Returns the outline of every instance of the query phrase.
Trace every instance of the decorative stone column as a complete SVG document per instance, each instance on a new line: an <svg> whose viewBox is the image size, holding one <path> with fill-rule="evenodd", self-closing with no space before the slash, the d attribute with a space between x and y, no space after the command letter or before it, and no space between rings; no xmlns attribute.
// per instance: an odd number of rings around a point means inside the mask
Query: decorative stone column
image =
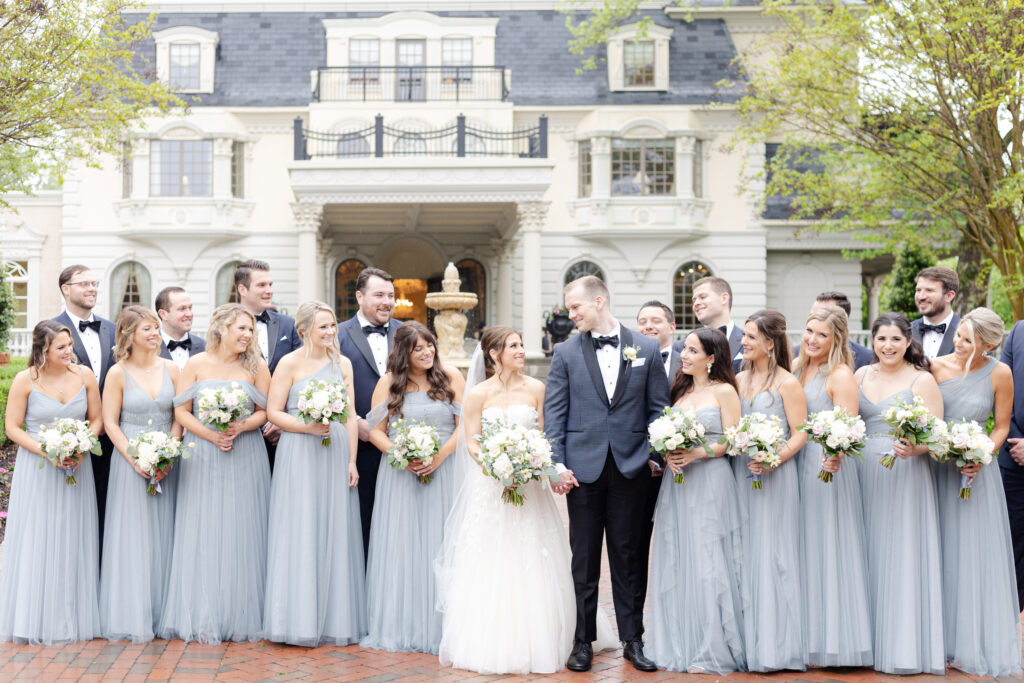
<svg viewBox="0 0 1024 683"><path fill-rule="evenodd" d="M524 344L528 357L543 357L542 340L543 313L541 283L542 279L541 256L541 232L548 210L550 202L525 202L517 204L517 210L523 247L522 254L522 327Z"/></svg>
<svg viewBox="0 0 1024 683"><path fill-rule="evenodd" d="M319 233L323 210L323 204L303 203L291 203L298 240L298 304L316 299L318 289L317 284L319 271L317 267L318 261L318 247Z"/></svg>
<svg viewBox="0 0 1024 683"><path fill-rule="evenodd" d="M879 299L882 286L887 276L885 275L865 276L865 281L868 297L868 319L862 322L862 329L869 329L874 320L878 317L880 304Z"/></svg>
<svg viewBox="0 0 1024 683"><path fill-rule="evenodd" d="M497 272L496 305L494 324L503 325L512 325L513 289L514 285L512 273L512 260L516 244L515 240L492 239L491 245L495 252L497 259Z"/></svg>
<svg viewBox="0 0 1024 683"><path fill-rule="evenodd" d="M592 177L591 210L591 227L596 230L607 227L607 208L611 193L612 174L611 153L611 137L600 136L592 139L592 162L591 173Z"/></svg>
<svg viewBox="0 0 1024 683"><path fill-rule="evenodd" d="M683 199L691 199L695 196L693 190L694 184L694 162L696 147L696 139L692 137L678 137L675 141L676 169L676 197Z"/></svg>

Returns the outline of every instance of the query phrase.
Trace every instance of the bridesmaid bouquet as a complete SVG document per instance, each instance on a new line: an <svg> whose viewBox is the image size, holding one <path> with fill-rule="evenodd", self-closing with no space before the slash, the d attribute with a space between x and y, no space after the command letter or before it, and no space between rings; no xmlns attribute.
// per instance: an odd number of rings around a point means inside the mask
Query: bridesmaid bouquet
<svg viewBox="0 0 1024 683"><path fill-rule="evenodd" d="M909 404L899 399L884 412L882 418L885 423L891 427L890 432L895 440L906 439L911 445L928 444L941 444L946 427L945 423L931 415L920 396L915 396L913 402ZM880 464L884 467L891 470L895 461L895 454L890 450L880 460Z"/></svg>
<svg viewBox="0 0 1024 683"><path fill-rule="evenodd" d="M440 441L435 428L420 421L400 419L391 426L390 435L393 444L386 454L388 462L394 470L405 470L413 460L418 460L429 466L439 451ZM432 479L432 475L418 475L421 484L428 484Z"/></svg>
<svg viewBox="0 0 1024 683"><path fill-rule="evenodd" d="M250 416L252 412L248 406L248 394L233 381L229 388L223 387L215 389L202 389L198 395L198 418L209 427L218 431L227 431L233 422L244 419Z"/></svg>
<svg viewBox="0 0 1024 683"><path fill-rule="evenodd" d="M314 380L309 382L299 395L298 402L298 421L306 424L317 422L326 425L333 421L345 423L349 417L348 410L347 387L343 380ZM321 446L331 446L331 439L329 434L321 438Z"/></svg>
<svg viewBox="0 0 1024 683"><path fill-rule="evenodd" d="M502 501L517 506L523 506L525 487L530 481L546 478L557 483L558 477L553 461L550 444L542 431L535 429L527 429L521 425L501 420L489 420L484 424L483 434L475 437L481 444L480 460L483 472L503 485Z"/></svg>
<svg viewBox="0 0 1024 683"><path fill-rule="evenodd" d="M757 413L751 413L742 416L737 424L726 429L719 442L727 444L727 452L733 455L745 454L752 460L773 469L782 463L778 452L785 443L784 434L779 416ZM752 475L752 490L762 490L761 475Z"/></svg>
<svg viewBox="0 0 1024 683"><path fill-rule="evenodd" d="M77 454L91 453L100 456L102 452L98 437L89 429L89 420L77 420L69 418L58 418L47 427L41 429L39 435L40 448L45 455L45 460L50 462L53 466L64 471L66 485L77 485L77 480L74 475L74 471L69 462ZM41 460L40 469L45 464Z"/></svg>
<svg viewBox="0 0 1024 683"><path fill-rule="evenodd" d="M155 480L156 473L168 470L176 458L186 459L190 456L194 443L186 445L179 439L166 432L160 431L150 431L139 434L136 438L129 441L128 455L133 458L141 470L151 477L147 489L148 495L156 495L163 492L159 482Z"/></svg>
<svg viewBox="0 0 1024 683"><path fill-rule="evenodd" d="M964 420L958 423L950 423L945 440L933 448L931 456L939 462L954 462L958 469L970 464L987 465L991 463L995 447L982 426L975 421ZM972 479L961 474L961 487L957 496L963 500L971 500Z"/></svg>
<svg viewBox="0 0 1024 683"><path fill-rule="evenodd" d="M668 406L663 409L662 415L649 424L648 431L651 450L663 455L671 451L680 450L686 451L698 448L703 448L710 458L714 456L705 438L705 425L696 418L695 411ZM674 475L674 483L679 484L685 483L684 473L680 471Z"/></svg>
<svg viewBox="0 0 1024 683"><path fill-rule="evenodd" d="M798 429L808 434L808 438L821 446L824 452L830 457L851 456L861 458L861 451L865 445L866 425L860 417L850 415L841 406L830 410L822 411L810 415L806 423ZM824 483L832 483L833 473L820 469L817 478Z"/></svg>

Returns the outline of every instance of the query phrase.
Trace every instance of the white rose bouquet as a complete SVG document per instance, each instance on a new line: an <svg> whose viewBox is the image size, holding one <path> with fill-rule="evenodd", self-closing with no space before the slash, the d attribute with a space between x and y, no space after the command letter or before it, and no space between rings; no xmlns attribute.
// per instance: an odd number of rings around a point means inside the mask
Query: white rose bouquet
<svg viewBox="0 0 1024 683"><path fill-rule="evenodd" d="M945 438L932 449L932 456L939 462L955 464L958 469L971 464L990 465L996 446L986 433L983 426L974 421L965 421L950 423ZM971 496L972 479L961 473L961 487L957 496L963 500L970 500Z"/></svg>
<svg viewBox="0 0 1024 683"><path fill-rule="evenodd" d="M345 424L349 416L348 409L347 386L343 380L311 380L299 394L298 403L298 421L307 424L317 422L326 425L333 421ZM330 446L331 439L329 434L321 439L321 446Z"/></svg>
<svg viewBox="0 0 1024 683"><path fill-rule="evenodd" d="M830 410L822 411L810 415L806 423L800 426L800 430L806 432L810 440L820 445L826 455L831 457L850 456L861 458L861 452L865 444L866 426L861 417L850 415L841 406ZM821 468L817 478L824 483L832 483L833 474Z"/></svg>
<svg viewBox="0 0 1024 683"><path fill-rule="evenodd" d="M942 434L945 430L945 423L931 415L920 396L915 396L913 402L909 404L903 401L897 401L884 412L883 421L890 426L890 432L895 440L906 439L911 445L928 444L940 444L944 441ZM889 450L880 460L880 464L887 469L892 469L895 461L895 454Z"/></svg>
<svg viewBox="0 0 1024 683"><path fill-rule="evenodd" d="M742 416L736 425L727 428L718 442L727 444L727 452L733 455L745 454L752 460L770 468L778 467L782 463L778 452L785 443L784 434L780 420L777 416L760 413L752 413ZM752 475L752 490L762 490L761 475Z"/></svg>
<svg viewBox="0 0 1024 683"><path fill-rule="evenodd" d="M172 466L175 459L180 458L185 459L190 456L194 443L184 444L181 440L166 432L154 430L142 433L135 438L130 440L127 454L133 458L143 472L151 476L147 489L148 495L156 495L163 492L159 482L155 478L158 472L165 472Z"/></svg>
<svg viewBox="0 0 1024 683"><path fill-rule="evenodd" d="M483 473L501 482L503 487L502 500L513 505L523 506L525 487L530 481L546 478L553 482L558 482L558 475L553 462L550 444L542 431L535 429L527 429L521 425L501 420L487 420L483 426L483 434L475 437L481 445L479 457Z"/></svg>
<svg viewBox="0 0 1024 683"><path fill-rule="evenodd" d="M215 389L204 389L199 392L197 399L199 420L211 428L220 431L227 431L232 423L249 417L253 412L248 405L248 395L237 383L232 382L230 387L223 387Z"/></svg>
<svg viewBox="0 0 1024 683"><path fill-rule="evenodd" d="M65 482L68 486L77 484L73 469L68 461L73 459L76 455L90 453L96 455L102 454L99 440L90 428L88 420L77 420L69 418L59 418L40 430L38 439L46 461L65 472ZM39 467L43 467L45 461L41 461Z"/></svg>
<svg viewBox="0 0 1024 683"><path fill-rule="evenodd" d="M401 419L392 425L389 435L393 444L386 453L387 461L394 470L405 470L413 460L417 460L429 466L440 450L440 441L435 428L421 421ZM418 480L423 484L430 483L432 475L419 475Z"/></svg>
<svg viewBox="0 0 1024 683"><path fill-rule="evenodd" d="M651 450L663 455L672 451L679 450L685 451L703 448L709 457L713 457L713 453L705 438L705 426L696 418L695 411L668 406L663 409L662 415L649 424L648 433ZM685 483L684 472L674 474L674 482L678 484Z"/></svg>

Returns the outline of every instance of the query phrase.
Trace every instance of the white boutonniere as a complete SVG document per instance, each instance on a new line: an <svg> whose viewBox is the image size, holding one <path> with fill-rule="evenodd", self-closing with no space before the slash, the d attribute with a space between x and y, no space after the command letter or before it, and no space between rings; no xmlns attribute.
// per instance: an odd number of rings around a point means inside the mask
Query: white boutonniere
<svg viewBox="0 0 1024 683"><path fill-rule="evenodd" d="M637 358L640 351L640 347L636 345L632 345L623 348L622 352L622 356L625 361L630 362L634 362Z"/></svg>

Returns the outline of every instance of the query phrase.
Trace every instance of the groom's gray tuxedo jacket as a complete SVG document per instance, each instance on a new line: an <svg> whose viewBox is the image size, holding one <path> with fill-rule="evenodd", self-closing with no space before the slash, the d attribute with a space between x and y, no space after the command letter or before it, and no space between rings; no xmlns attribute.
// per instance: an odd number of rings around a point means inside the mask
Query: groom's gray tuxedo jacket
<svg viewBox="0 0 1024 683"><path fill-rule="evenodd" d="M669 388L657 341L620 326L619 372L613 397L607 397L591 336L587 333L578 334L554 347L551 366L547 379L544 409L546 435L551 440L554 460L565 465L581 483L593 483L601 475L610 449L619 470L626 478L633 479L645 466L650 456L647 435L648 426L669 402ZM631 346L640 346L637 361L629 362L622 357L622 350Z"/></svg>

